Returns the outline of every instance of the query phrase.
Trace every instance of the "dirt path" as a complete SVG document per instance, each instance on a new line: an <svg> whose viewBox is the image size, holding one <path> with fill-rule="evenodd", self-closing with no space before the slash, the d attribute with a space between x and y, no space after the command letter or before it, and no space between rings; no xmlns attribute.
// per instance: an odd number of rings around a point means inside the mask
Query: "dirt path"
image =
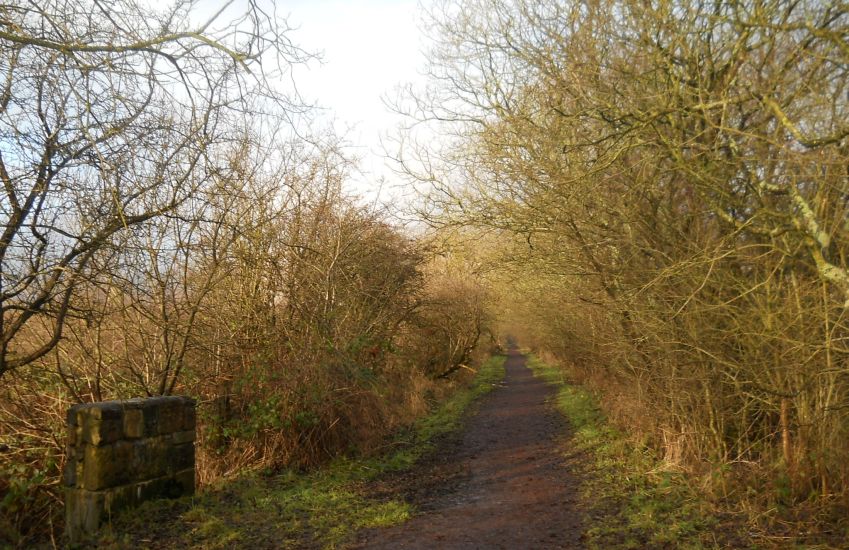
<svg viewBox="0 0 849 550"><path fill-rule="evenodd" d="M561 452L569 430L561 415L545 402L554 391L541 380L535 378L525 364L525 357L513 349L506 360L506 375L503 385L484 397L477 412L467 420L464 431L445 443L434 457L393 483L421 513L404 524L392 528L368 530L362 533L355 548L382 549L458 549L581 548L581 517L577 510L578 480L568 471Z"/></svg>

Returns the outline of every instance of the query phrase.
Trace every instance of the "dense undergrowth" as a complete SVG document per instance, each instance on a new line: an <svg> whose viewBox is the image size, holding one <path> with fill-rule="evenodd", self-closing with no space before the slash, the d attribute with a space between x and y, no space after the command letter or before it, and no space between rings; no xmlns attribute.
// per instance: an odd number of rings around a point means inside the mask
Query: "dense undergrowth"
<svg viewBox="0 0 849 550"><path fill-rule="evenodd" d="M606 417L597 395L584 385L574 383L567 370L530 354L528 365L536 374L557 387L556 406L569 420L574 432L567 452L584 476L582 499L589 522L586 539L591 548L606 549L647 548L804 548L821 550L844 548L849 532L845 525L835 521L825 533L808 530L804 522L784 524L785 532L779 536L775 530L765 530L754 515L736 499L719 497L709 489L717 480L695 476L669 461L637 432L629 431L627 426L618 427Z"/></svg>
<svg viewBox="0 0 849 550"><path fill-rule="evenodd" d="M716 507L705 499L683 473L670 468L649 448L615 428L607 421L594 396L586 388L569 383L564 369L546 363L531 355L527 364L536 374L557 387L555 405L567 417L574 432L567 451L583 474L582 502L589 521L586 539L590 548L606 549L647 548L743 548L752 546L751 542L741 536L740 525L731 523L720 515Z"/></svg>
<svg viewBox="0 0 849 550"><path fill-rule="evenodd" d="M366 491L366 483L385 473L407 469L431 450L435 439L457 428L462 417L474 400L491 390L504 375L504 356L496 356L485 361L472 381L435 406L432 411L387 441L383 450L368 456L341 457L309 473L288 469L278 473L251 472L236 479L214 484L194 497L148 502L137 509L118 516L89 544L102 548L242 548L265 547L292 548L317 545L326 548L335 548L350 541L357 529L390 525L402 522L416 512L406 503L397 499L381 500L371 498Z"/></svg>
<svg viewBox="0 0 849 550"><path fill-rule="evenodd" d="M196 398L198 421L196 465L199 485L206 486L248 471L316 467L344 454L369 452L380 446L387 435L421 415L431 403L448 396L469 372L462 367L479 357L478 341L486 326L482 287L444 259L428 258L423 242L413 242L376 217L336 196L327 203L293 213L310 229L279 226L268 242L287 236L310 251L284 247L263 254L262 260L239 258L240 250L218 251L236 254L202 296L169 297L158 305L132 302L132 297L114 293L123 304L113 310L107 301L102 315L86 322L68 321L69 338L60 342L52 359L8 375L0 389L0 543L20 548L63 536L61 476L64 462L65 411L75 403L173 393ZM187 300L199 300L197 310L184 316ZM181 352L168 347L180 339ZM162 319L152 317L161 305Z"/></svg>

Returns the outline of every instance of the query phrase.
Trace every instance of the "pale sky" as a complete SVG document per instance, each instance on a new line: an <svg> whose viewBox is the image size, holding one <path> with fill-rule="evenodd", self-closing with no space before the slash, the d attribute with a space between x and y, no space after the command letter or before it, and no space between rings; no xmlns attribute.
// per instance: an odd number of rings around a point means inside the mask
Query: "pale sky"
<svg viewBox="0 0 849 550"><path fill-rule="evenodd" d="M319 54L322 60L295 67L292 76L302 98L323 108L318 114L318 123L333 126L349 146L346 153L359 159L360 173L352 173L347 190L370 202L378 199L384 203L402 194L398 188L400 181L392 172L385 158L381 142L404 120L385 106L383 98L395 96L397 87L410 83L422 85L425 79L419 75L425 65L427 45L420 30L421 5L429 5L432 0L260 0L266 10L272 4L278 16L285 17L293 31L288 35L294 44L309 52ZM220 9L228 0L199 0L195 14L200 23ZM244 13L246 0L236 0L220 17L223 22ZM281 83L283 91L292 84L288 80ZM155 5L163 0L143 0ZM381 188L379 184L382 177L387 183Z"/></svg>
<svg viewBox="0 0 849 550"><path fill-rule="evenodd" d="M381 140L397 126L399 118L385 107L382 98L394 96L396 87L408 82L422 82L419 74L425 62L424 53L426 46L419 30L420 9L418 0L295 0L286 2L281 0L277 4L278 13L288 14L289 25L299 28L292 36L294 42L307 50L323 53L323 64L313 63L308 67L298 67L294 73L295 82L305 99L315 101L329 110L324 115L325 120L334 119L337 131L345 134L354 154L362 159L360 165L364 174L355 174L350 190L372 201L378 193L378 179L385 176L387 183L379 197L385 201L392 194L390 187L398 183L384 161Z"/></svg>

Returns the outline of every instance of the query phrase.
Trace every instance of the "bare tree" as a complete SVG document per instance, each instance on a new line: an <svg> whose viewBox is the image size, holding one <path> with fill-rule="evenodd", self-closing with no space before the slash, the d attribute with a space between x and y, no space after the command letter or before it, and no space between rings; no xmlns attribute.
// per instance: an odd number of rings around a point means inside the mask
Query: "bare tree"
<svg viewBox="0 0 849 550"><path fill-rule="evenodd" d="M3 223L0 245L0 375L43 357L59 343L67 316L86 314L75 307L75 295L81 281L94 279L110 268L110 261L93 262L95 256L107 257L120 243L120 235L176 209L209 183L217 162L214 150L235 137L248 112L263 112L290 117L299 107L271 86L266 76L281 76L287 65L306 59L306 54L288 42L286 23L252 1L244 14L230 21L223 19L232 2L199 24L195 2L181 1L159 12L130 0L110 2L70 0L0 4L0 71L3 75L0 103L0 174L4 189L0 205Z"/></svg>
<svg viewBox="0 0 849 550"><path fill-rule="evenodd" d="M581 362L578 371L605 390L614 409L635 402L625 422L650 409L657 420L642 425L663 447L671 461L689 463L751 461L789 476L797 496L847 489L849 480L844 467L849 447L839 442L849 423L846 350L848 281L847 184L849 10L840 2L750 0L741 2L596 2L480 0L437 2L431 28L438 41L431 58L431 87L412 96L406 110L418 124L433 124L448 137L446 148L433 139L425 148L399 151L400 167L425 190L422 212L437 227L468 225L502 232L516 273L536 281L523 295L545 311L528 314L543 344ZM542 285L558 298L556 312L534 287Z"/></svg>

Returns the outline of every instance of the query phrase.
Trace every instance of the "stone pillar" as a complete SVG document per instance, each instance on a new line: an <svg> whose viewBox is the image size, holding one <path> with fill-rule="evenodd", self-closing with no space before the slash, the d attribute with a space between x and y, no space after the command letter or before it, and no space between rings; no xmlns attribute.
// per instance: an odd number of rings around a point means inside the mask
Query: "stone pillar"
<svg viewBox="0 0 849 550"><path fill-rule="evenodd" d="M64 473L67 535L72 542L82 535L94 532L119 509L135 506L146 500L165 497L173 498L194 493L195 484L194 449L196 419L194 399L168 396L75 405L67 411L68 439L66 465Z"/></svg>

